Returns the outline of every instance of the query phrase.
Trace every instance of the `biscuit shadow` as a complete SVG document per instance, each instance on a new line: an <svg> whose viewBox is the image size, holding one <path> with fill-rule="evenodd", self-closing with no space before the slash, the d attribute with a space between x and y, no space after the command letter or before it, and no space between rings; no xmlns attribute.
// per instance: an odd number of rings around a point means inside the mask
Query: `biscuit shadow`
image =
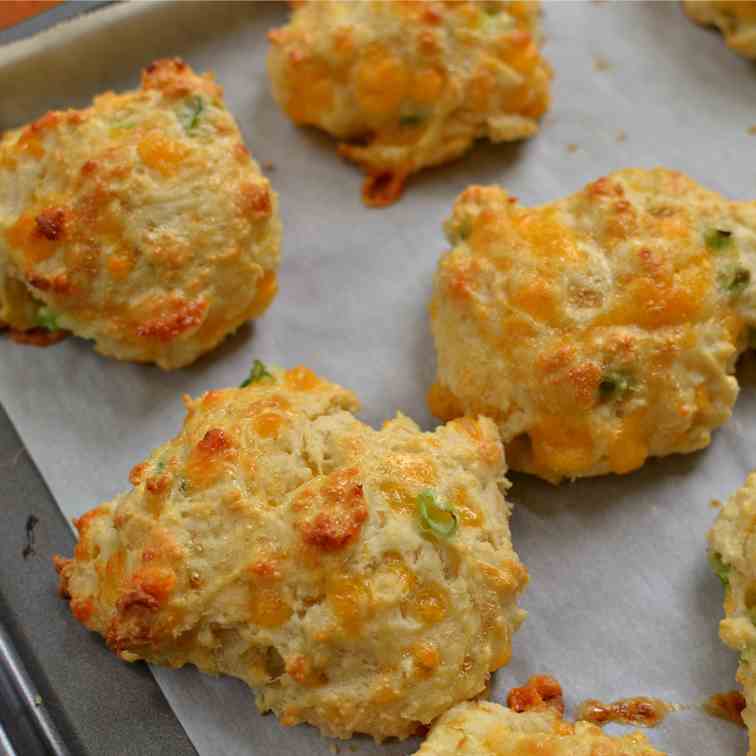
<svg viewBox="0 0 756 756"><path fill-rule="evenodd" d="M554 485L535 476L512 471L508 475L513 484L509 497L516 505L524 507L540 517L554 516L567 510L587 522L607 509L630 506L639 514L656 506L653 496L658 490L660 479L688 478L698 467L706 450L689 454L681 454L660 458L650 458L638 471L625 475L610 474L567 481Z"/></svg>
<svg viewBox="0 0 756 756"><path fill-rule="evenodd" d="M694 616L710 618L710 622L690 623L685 629L686 644L691 650L690 674L696 686L701 692L701 700L719 691L709 689L713 675L724 679L722 690L734 688L737 663L737 654L723 644L719 637L718 630L719 621L724 617L723 603L724 599L724 591L719 579L712 571L707 562L706 554L702 553L688 584L689 600L691 606L696 610Z"/></svg>
<svg viewBox="0 0 756 756"><path fill-rule="evenodd" d="M485 139L478 139L465 153L450 162L426 168L410 176L405 187L405 196L414 192L433 195L441 193L448 194L449 186L454 186L454 197L471 185L480 184L484 185L505 183L509 172L515 163L525 158L531 140L521 140L513 142L493 143ZM452 207L447 207L445 213L449 213Z"/></svg>

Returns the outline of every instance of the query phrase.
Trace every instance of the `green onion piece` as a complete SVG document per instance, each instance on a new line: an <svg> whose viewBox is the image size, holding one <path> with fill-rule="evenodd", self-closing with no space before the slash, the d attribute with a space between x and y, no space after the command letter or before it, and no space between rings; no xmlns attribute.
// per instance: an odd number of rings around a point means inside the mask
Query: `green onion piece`
<svg viewBox="0 0 756 756"><path fill-rule="evenodd" d="M273 376L267 369L264 363L259 360L255 359L251 370L247 379L240 384L240 388L246 387L253 383L263 380L265 378L273 378Z"/></svg>
<svg viewBox="0 0 756 756"><path fill-rule="evenodd" d="M729 583L729 575L731 567L723 562L721 555L713 551L709 553L709 563L711 568L720 579L725 588Z"/></svg>
<svg viewBox="0 0 756 756"><path fill-rule="evenodd" d="M748 344L751 349L756 349L756 328L750 327L748 331Z"/></svg>
<svg viewBox="0 0 756 756"><path fill-rule="evenodd" d="M57 331L61 329L57 319L58 315L46 306L42 306L37 312L35 317L35 321L38 326L46 329L49 331Z"/></svg>
<svg viewBox="0 0 756 756"><path fill-rule="evenodd" d="M706 231L704 235L704 240L707 248L712 251L719 251L729 246L732 242L732 231L713 228Z"/></svg>
<svg viewBox="0 0 756 756"><path fill-rule="evenodd" d="M606 372L599 384L599 395L602 401L607 401L611 399L621 399L631 388L631 381L627 376L620 373Z"/></svg>
<svg viewBox="0 0 756 756"><path fill-rule="evenodd" d="M752 607L747 610L748 612L749 619L751 620L752 624L756 625L756 607Z"/></svg>
<svg viewBox="0 0 756 756"><path fill-rule="evenodd" d="M201 115L205 108L204 100L200 97L195 95L189 98L185 101L185 106L179 117L183 127L187 133L191 132L198 125Z"/></svg>
<svg viewBox="0 0 756 756"><path fill-rule="evenodd" d="M417 496L416 503L422 527L444 538L449 538L455 534L459 524L459 517L452 505L437 500L432 490L424 490Z"/></svg>
<svg viewBox="0 0 756 756"><path fill-rule="evenodd" d="M460 239L464 240L469 237L472 231L472 219L467 215L460 223L457 228L457 233Z"/></svg>
<svg viewBox="0 0 756 756"><path fill-rule="evenodd" d="M734 297L738 296L747 288L750 283L751 277L750 271L745 268L739 267L734 269L730 275L723 277L722 281L725 289Z"/></svg>
<svg viewBox="0 0 756 756"><path fill-rule="evenodd" d="M408 114L404 115L400 115L399 122L401 126L415 126L421 123L425 120L424 116L417 114Z"/></svg>

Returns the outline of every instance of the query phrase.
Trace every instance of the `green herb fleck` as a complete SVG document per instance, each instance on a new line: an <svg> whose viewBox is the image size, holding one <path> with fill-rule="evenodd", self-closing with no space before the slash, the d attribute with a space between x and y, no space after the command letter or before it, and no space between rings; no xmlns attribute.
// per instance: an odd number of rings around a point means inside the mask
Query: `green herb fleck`
<svg viewBox="0 0 756 756"><path fill-rule="evenodd" d="M713 228L706 231L704 235L704 240L707 248L712 251L720 251L729 246L732 242L732 231L721 229Z"/></svg>
<svg viewBox="0 0 756 756"><path fill-rule="evenodd" d="M159 460L155 465L155 469L156 473L162 473L165 468L165 463L163 460Z"/></svg>
<svg viewBox="0 0 756 756"><path fill-rule="evenodd" d="M752 327L748 329L748 344L751 349L756 349L756 328Z"/></svg>
<svg viewBox="0 0 756 756"><path fill-rule="evenodd" d="M471 234L473 225L472 220L469 216L465 216L462 220L457 227L457 233L459 238L463 240L468 238Z"/></svg>
<svg viewBox="0 0 756 756"><path fill-rule="evenodd" d="M752 607L747 610L749 618L752 623L752 624L756 625L756 607Z"/></svg>
<svg viewBox="0 0 756 756"><path fill-rule="evenodd" d="M424 490L417 496L416 503L422 527L444 538L451 538L458 528L459 517L453 506L447 503L437 500L432 490Z"/></svg>
<svg viewBox="0 0 756 756"><path fill-rule="evenodd" d="M729 292L732 297L738 297L748 286L751 279L750 271L746 268L738 267L728 274L723 274L720 278L721 285Z"/></svg>
<svg viewBox="0 0 756 756"><path fill-rule="evenodd" d="M273 378L273 376L267 369L264 363L259 360L255 359L251 370L247 379L240 384L240 388L245 388L251 384L262 380L266 378Z"/></svg>
<svg viewBox="0 0 756 756"><path fill-rule="evenodd" d="M607 401L613 399L621 399L627 392L631 390L631 382L629 378L621 373L606 372L599 384L599 395L602 401Z"/></svg>
<svg viewBox="0 0 756 756"><path fill-rule="evenodd" d="M121 130L128 130L134 128L138 123L133 120L125 119L112 123L111 128Z"/></svg>
<svg viewBox="0 0 756 756"><path fill-rule="evenodd" d="M197 126L200 120L202 113L205 108L204 100L200 97L195 95L187 99L184 104L184 108L179 116L182 125L187 133L193 131Z"/></svg>
<svg viewBox="0 0 756 756"><path fill-rule="evenodd" d="M35 319L37 326L47 329L49 331L57 331L61 329L57 319L59 316L46 306L42 306L36 313Z"/></svg>
<svg viewBox="0 0 756 756"><path fill-rule="evenodd" d="M721 555L716 552L712 551L709 554L709 563L711 568L720 579L723 585L726 586L729 584L729 575L731 568L723 562Z"/></svg>
<svg viewBox="0 0 756 756"><path fill-rule="evenodd" d="M400 115L399 122L401 126L416 126L423 122L426 119L423 115L415 113L409 113L411 114Z"/></svg>

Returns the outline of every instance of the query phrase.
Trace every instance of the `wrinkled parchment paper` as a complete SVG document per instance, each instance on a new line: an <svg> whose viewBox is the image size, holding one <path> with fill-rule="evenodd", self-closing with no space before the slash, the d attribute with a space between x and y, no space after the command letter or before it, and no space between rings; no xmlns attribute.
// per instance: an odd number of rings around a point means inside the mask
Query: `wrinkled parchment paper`
<svg viewBox="0 0 756 756"><path fill-rule="evenodd" d="M280 196L285 231L280 295L262 320L242 330L195 366L175 373L103 359L77 338L48 349L21 348L0 337L0 397L65 514L74 517L125 488L130 467L177 430L183 415L180 395L240 383L254 357L287 365L302 363L355 390L363 401L362 418L375 425L399 409L432 427L423 396L434 375L434 358L426 312L434 266L445 245L440 226L456 195L470 183L502 183L529 205L555 199L616 168L659 164L683 170L706 185L737 199L756 198L756 137L746 132L756 121L756 67L728 52L719 35L693 26L676 3L558 3L545 6L546 52L556 71L553 108L536 139L517 145L481 145L464 159L414 178L398 205L373 211L361 206L359 171L337 157L329 137L293 127L272 102L265 73L266 30L285 21L286 9L278 4L213 3L118 5L28 41L0 50L0 130L21 124L52 108L83 105L100 90L135 86L140 68L158 56L182 55L198 70L215 70L255 158L274 165L267 173ZM513 475L513 540L532 577L522 602L531 615L515 639L512 663L494 677L493 699L534 673L552 673L564 684L568 709L584 698L652 695L689 707L649 734L654 743L673 754L744 754L745 732L705 715L695 706L712 693L734 688L735 657L716 639L723 592L705 560L705 534L715 515L709 500L730 495L756 460L756 370L745 360L738 370L743 388L732 419L703 453L651 462L634 475L589 480L556 488L525 476ZM201 755L329 754L331 743L306 726L283 729L272 716L259 716L248 688L233 679L212 679L193 670L154 670L157 680ZM340 752L403 754L414 751L416 742L378 746L361 737Z"/></svg>

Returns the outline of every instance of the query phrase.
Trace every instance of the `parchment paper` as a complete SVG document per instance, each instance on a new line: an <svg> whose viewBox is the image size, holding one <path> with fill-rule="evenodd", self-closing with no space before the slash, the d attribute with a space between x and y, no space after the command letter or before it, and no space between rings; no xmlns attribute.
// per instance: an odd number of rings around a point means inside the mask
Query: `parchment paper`
<svg viewBox="0 0 756 756"><path fill-rule="evenodd" d="M0 129L16 126L52 108L83 105L99 90L135 86L140 68L158 56L183 55L197 70L214 69L256 159L275 164L268 174L280 195L285 234L280 296L266 315L188 370L170 373L102 358L76 338L48 350L20 347L0 338L0 398L66 515L74 517L126 487L129 468L177 429L183 416L180 395L240 383L254 357L287 365L302 363L355 390L364 401L363 419L376 424L400 409L431 428L423 397L435 370L426 312L434 266L445 245L440 226L456 195L470 183L502 183L528 204L553 200L616 168L661 165L681 169L708 186L738 199L756 198L756 137L746 133L756 121L756 68L727 51L720 36L692 25L677 4L548 4L545 9L546 52L556 71L553 107L536 139L515 146L480 145L460 162L415 177L401 202L384 210L368 210L360 204L360 172L337 157L329 137L293 127L272 102L265 73L266 31L286 19L282 5L220 3L116 6L29 41L0 49ZM556 488L526 476L514 475L512 538L532 577L522 602L531 615L515 639L512 663L495 677L494 700L533 673L551 673L563 683L569 708L586 697L610 698L643 694L690 706L734 686L735 658L716 638L723 591L706 567L705 534L715 515L709 500L727 496L739 485L756 458L756 371L740 365L742 391L732 419L705 452L650 463L632 476L599 478ZM252 694L239 681L206 677L193 670L154 670L160 685L201 755L331 753L331 743L306 726L286 729L256 712ZM649 734L654 743L674 754L743 754L745 732L690 707ZM378 747L362 737L341 752L405 754L418 747L412 742Z"/></svg>

